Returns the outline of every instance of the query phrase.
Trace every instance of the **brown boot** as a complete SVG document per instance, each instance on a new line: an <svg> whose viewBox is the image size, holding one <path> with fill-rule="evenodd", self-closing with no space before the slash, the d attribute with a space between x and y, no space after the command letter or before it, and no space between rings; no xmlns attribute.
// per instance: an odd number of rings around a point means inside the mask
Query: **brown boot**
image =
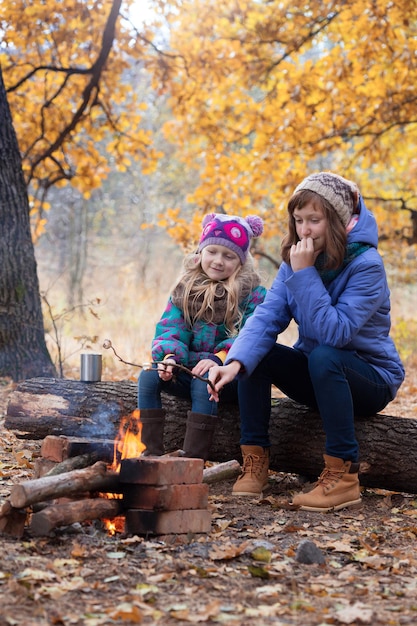
<svg viewBox="0 0 417 626"><path fill-rule="evenodd" d="M183 446L184 456L192 458L200 458L204 460L208 459L211 446L215 430L220 419L216 416L189 411L187 415L187 420L185 437Z"/></svg>
<svg viewBox="0 0 417 626"><path fill-rule="evenodd" d="M241 448L243 460L242 473L235 483L232 490L232 495L237 496L245 496L260 497L268 484L269 456L269 449L253 445L242 445Z"/></svg>
<svg viewBox="0 0 417 626"><path fill-rule="evenodd" d="M301 510L323 512L334 511L348 507L356 507L361 505L361 500L359 480L358 475L359 467L359 463L354 463L324 454L325 467L318 480L315 486L310 492L297 494L293 499L292 504L300 507Z"/></svg>
<svg viewBox="0 0 417 626"><path fill-rule="evenodd" d="M142 424L141 439L147 448L142 454L145 456L155 455L156 456L160 456L164 454L164 446L163 441L166 410L157 408L159 409L140 409L140 420Z"/></svg>

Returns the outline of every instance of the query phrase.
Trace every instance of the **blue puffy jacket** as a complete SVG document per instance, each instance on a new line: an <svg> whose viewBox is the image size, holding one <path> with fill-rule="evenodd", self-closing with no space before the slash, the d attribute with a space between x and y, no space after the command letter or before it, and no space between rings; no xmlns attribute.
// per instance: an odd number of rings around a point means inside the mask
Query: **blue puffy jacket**
<svg viewBox="0 0 417 626"><path fill-rule="evenodd" d="M359 219L352 231L348 234L348 243L359 242L372 245L369 249L354 258L326 287L315 267L309 267L294 273L288 263L282 263L275 279L263 303L257 307L253 316L249 319L228 353L226 364L233 360L239 360L244 366L244 375L249 375L277 341L277 336L286 329L293 318L297 324L299 335L294 347L308 355L317 345L326 345L355 352L377 370L389 386L394 397L404 378L404 368L393 341L389 335L391 323L390 314L390 295L383 262L377 250L378 237L377 226L374 216L365 206L361 197Z"/></svg>

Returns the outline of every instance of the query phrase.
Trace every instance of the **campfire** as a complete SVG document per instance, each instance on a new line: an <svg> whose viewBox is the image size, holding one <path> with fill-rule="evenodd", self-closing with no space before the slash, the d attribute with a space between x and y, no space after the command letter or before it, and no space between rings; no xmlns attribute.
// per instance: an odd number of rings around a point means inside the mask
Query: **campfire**
<svg viewBox="0 0 417 626"><path fill-rule="evenodd" d="M118 433L114 443L114 455L112 468L115 472L120 470L121 461L128 458L134 458L138 457L147 449L141 438L142 424L140 420L140 409L135 409L129 416L122 418Z"/></svg>
<svg viewBox="0 0 417 626"><path fill-rule="evenodd" d="M212 515L208 509L209 483L238 475L240 467L237 460L204 469L204 460L167 455L160 457L142 455L146 447L141 440L140 411L136 410L120 422L119 432L114 440L79 438L63 436L47 436L42 443L36 478L12 486L9 498L0 505L0 531L19 537L23 535L26 528L34 535L47 535L57 528L76 523L101 519L107 531L147 536L152 535L181 535L210 532Z"/></svg>

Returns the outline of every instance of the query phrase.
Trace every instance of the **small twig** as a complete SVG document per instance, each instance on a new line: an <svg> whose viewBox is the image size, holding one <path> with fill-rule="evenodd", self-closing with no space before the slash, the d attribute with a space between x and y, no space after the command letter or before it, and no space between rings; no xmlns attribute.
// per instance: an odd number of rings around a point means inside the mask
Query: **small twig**
<svg viewBox="0 0 417 626"><path fill-rule="evenodd" d="M185 366L181 364L176 363L175 365L161 361L154 361L144 364L140 364L128 362L118 355L111 342L108 338L103 343L103 349L111 349L118 360L127 365L144 369L149 369L149 366L162 364L166 367L171 366L186 372L187 373L197 379L208 384L214 391L215 389L214 384L208 379L196 374L193 374L191 370Z"/></svg>

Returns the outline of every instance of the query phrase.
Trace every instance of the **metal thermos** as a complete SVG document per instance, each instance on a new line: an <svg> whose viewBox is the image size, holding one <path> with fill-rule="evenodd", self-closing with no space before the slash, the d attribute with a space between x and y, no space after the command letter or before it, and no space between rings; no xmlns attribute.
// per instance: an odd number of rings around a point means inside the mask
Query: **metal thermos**
<svg viewBox="0 0 417 626"><path fill-rule="evenodd" d="M80 380L84 382L97 382L101 380L102 368L102 353L81 353L81 367Z"/></svg>

